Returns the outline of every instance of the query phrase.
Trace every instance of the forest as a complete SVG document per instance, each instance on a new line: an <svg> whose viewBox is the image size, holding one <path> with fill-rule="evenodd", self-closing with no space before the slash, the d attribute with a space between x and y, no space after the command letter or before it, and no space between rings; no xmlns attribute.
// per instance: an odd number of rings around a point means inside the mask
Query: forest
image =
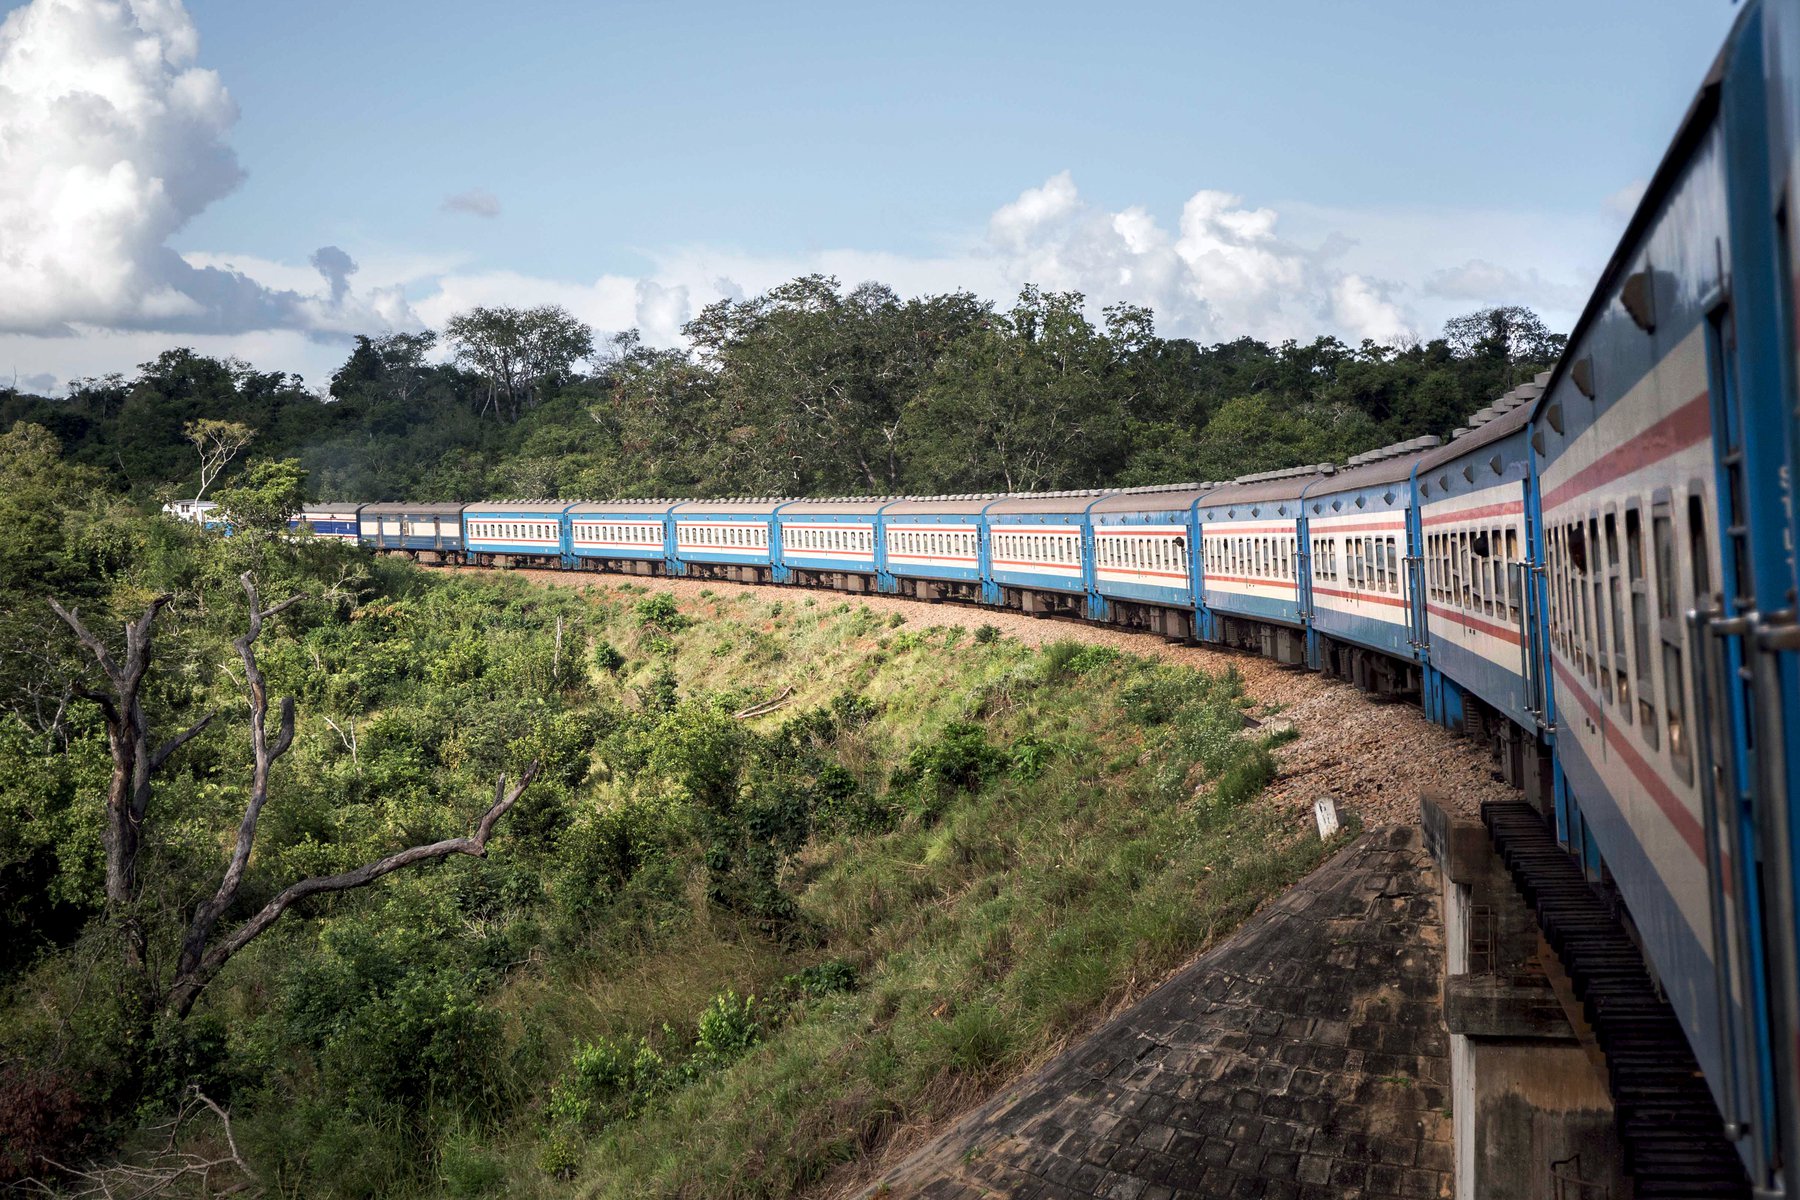
<svg viewBox="0 0 1800 1200"><path fill-rule="evenodd" d="M0 1183L82 1195L820 1195L848 1182L899 1134L950 1117L1224 932L1326 853L1257 801L1274 774L1271 738L1247 735L1242 682L1074 641L1042 646L820 595L702 591L684 601L626 582L554 587L508 575L425 569L283 532L303 497L885 492L1059 487L1214 477L1331 458L1452 425L1554 356L1559 343L1524 309L1485 310L1419 347L1231 343L1207 348L1155 336L1149 312L1114 308L1095 326L1077 296L1027 292L1004 313L962 294L902 301L884 288L805 279L703 312L684 352L650 350L628 335L606 345L558 310L475 310L434 333L359 339L323 395L297 379L172 349L130 378L80 380L65 397L0 396L0 1048ZM234 516L230 538L161 517L156 503L201 488L195 429L235 427L242 455L214 462L206 484Z"/></svg>
<svg viewBox="0 0 1800 1200"><path fill-rule="evenodd" d="M592 331L559 309L475 309L432 331L359 338L324 390L293 376L171 349L133 375L75 380L66 396L49 399L0 390L0 430L23 420L52 432L71 461L96 468L110 487L141 499L194 495L196 462L182 431L194 419L227 420L255 432L249 458L298 459L313 499L341 500L732 495L880 495L1067 488L1226 479L1250 472L1336 459L1427 433L1446 435L1470 413L1555 360L1562 341L1526 308L1488 308L1449 322L1442 336L1420 344L1348 346L1331 337L1269 345L1247 338L1208 347L1157 335L1151 311L1115 304L1094 324L1081 295L1026 289L1006 311L964 292L904 299L877 283L850 288L818 276L799 278L759 296L711 305L684 329L691 348L657 351L629 332L597 345Z"/></svg>

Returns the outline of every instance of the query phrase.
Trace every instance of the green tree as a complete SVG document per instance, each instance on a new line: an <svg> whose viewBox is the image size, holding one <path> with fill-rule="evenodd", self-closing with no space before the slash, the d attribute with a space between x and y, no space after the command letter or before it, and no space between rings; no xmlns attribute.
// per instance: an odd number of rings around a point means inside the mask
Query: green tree
<svg viewBox="0 0 1800 1200"><path fill-rule="evenodd" d="M486 385L481 413L492 409L504 419L515 422L542 399L543 393L567 378L576 364L593 353L593 331L558 305L523 309L508 307L480 307L452 316L444 330L458 362L474 372Z"/></svg>
<svg viewBox="0 0 1800 1200"><path fill-rule="evenodd" d="M1523 306L1495 306L1456 317L1445 323L1445 339L1454 355L1463 359L1482 360L1500 367L1500 387L1508 388L1555 362L1566 344L1566 336L1552 333L1535 312Z"/></svg>
<svg viewBox="0 0 1800 1200"><path fill-rule="evenodd" d="M236 533L270 536L284 533L290 519L304 507L306 474L298 459L262 459L251 463L232 487L221 490L216 496L220 510Z"/></svg>
<svg viewBox="0 0 1800 1200"><path fill-rule="evenodd" d="M1122 367L1147 336L1143 310L1121 310L1110 329L1098 330L1084 317L1080 293L1045 293L1027 286L1011 312L983 323L938 360L931 382L903 417L902 437L912 460L912 479L921 489L957 491L969 487L1015 491L1102 483L1122 462L1124 419L1136 394L1133 377Z"/></svg>

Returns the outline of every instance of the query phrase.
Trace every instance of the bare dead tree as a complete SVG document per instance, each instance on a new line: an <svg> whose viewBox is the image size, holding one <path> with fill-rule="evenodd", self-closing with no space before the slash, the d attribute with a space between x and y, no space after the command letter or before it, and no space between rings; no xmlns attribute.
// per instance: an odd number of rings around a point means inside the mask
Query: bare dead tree
<svg viewBox="0 0 1800 1200"><path fill-rule="evenodd" d="M188 422L184 427L184 437L195 446L200 461L200 486L193 499L198 501L227 465L254 439L255 431L242 423L209 418Z"/></svg>
<svg viewBox="0 0 1800 1200"><path fill-rule="evenodd" d="M533 761L509 791L504 774L497 781L494 801L477 822L475 834L411 847L337 875L304 879L287 887L238 927L215 941L218 924L238 897L254 848L258 820L268 800L273 765L291 748L296 727L293 698L280 700L275 734L270 737L268 685L256 658L255 644L268 620L306 597L300 593L265 609L253 577L248 571L239 578L250 604L247 632L233 641L244 671L244 686L249 703L253 762L250 795L240 821L234 847L217 888L197 904L184 936L173 978L160 990L151 983L145 933L133 915L126 958L142 980L150 1004L183 1019L206 987L230 959L304 898L359 888L402 868L459 854L483 858L497 822L517 803L537 774L540 765ZM198 734L213 719L211 715L152 753L140 696L151 658L150 634L153 621L169 597L155 599L142 617L126 628L126 665L119 668L105 644L86 629L75 612L50 603L98 662L112 690L79 693L99 705L107 721L114 758L107 837L109 906L129 915L137 893L136 864L144 818L149 809L152 776L180 746ZM115 901L114 856L120 860Z"/></svg>
<svg viewBox="0 0 1800 1200"><path fill-rule="evenodd" d="M76 610L63 608L54 598L48 603L95 659L107 683L104 692L77 687L75 694L98 705L106 725L113 764L103 836L106 908L124 933L126 964L142 978L148 970L146 933L134 909L142 828L150 807L152 778L176 750L203 731L214 718L209 714L177 736L152 749L152 740L141 702L142 687L152 659L152 623L171 597L155 597L139 618L124 627L125 651L122 666L105 644L84 626Z"/></svg>
<svg viewBox="0 0 1800 1200"><path fill-rule="evenodd" d="M181 1188L184 1195L197 1183L203 1196L260 1196L263 1192L237 1146L229 1112L192 1086L182 1096L172 1116L147 1128L147 1132L165 1134L162 1146L111 1164L81 1168L50 1162L65 1178L54 1184L33 1178L21 1184L50 1196L90 1200L149 1200ZM208 1154L182 1148L184 1130L209 1111L219 1119L222 1152ZM237 1180L215 1191L215 1175L221 1172Z"/></svg>

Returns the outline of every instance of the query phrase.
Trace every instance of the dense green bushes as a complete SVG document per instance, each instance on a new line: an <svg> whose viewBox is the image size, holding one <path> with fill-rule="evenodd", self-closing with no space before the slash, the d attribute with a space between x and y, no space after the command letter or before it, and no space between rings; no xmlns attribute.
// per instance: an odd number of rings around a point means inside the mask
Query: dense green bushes
<svg viewBox="0 0 1800 1200"><path fill-rule="evenodd" d="M98 911L93 798L106 777L104 739L78 707L59 731L35 732L16 714L0 720L0 815L8 824L0 915L32 940L7 962L0 1005L0 1125L59 1153L132 1144L132 1130L193 1085L232 1109L244 1152L268 1184L323 1195L534 1193L572 1174L599 1192L712 1194L758 1145L764 1190L779 1193L878 1143L889 1112L916 1115L1029 1059L1134 979L1175 962L1312 859L1306 846L1265 849L1268 816L1246 803L1269 773L1267 750L1242 736L1240 685L1070 642L1032 651L999 637L891 622L862 606L714 598L684 610L640 589L548 591L515 579L396 570L331 548L263 546L267 594L314 593L263 635L270 687L300 701L296 749L278 767L243 902L255 905L299 875L340 870L397 846L462 833L499 775L540 759L544 768L483 859L458 859L310 903L234 960L190 1020L130 1045L103 981L117 959ZM215 708L223 714L158 783L152 919L168 923L217 875L217 845L242 806L247 748L226 642L241 619L228 585L244 548L196 541L173 579L144 569L117 585L115 604L171 583L177 592L152 705L159 724ZM14 880L54 884L37 897Z"/></svg>

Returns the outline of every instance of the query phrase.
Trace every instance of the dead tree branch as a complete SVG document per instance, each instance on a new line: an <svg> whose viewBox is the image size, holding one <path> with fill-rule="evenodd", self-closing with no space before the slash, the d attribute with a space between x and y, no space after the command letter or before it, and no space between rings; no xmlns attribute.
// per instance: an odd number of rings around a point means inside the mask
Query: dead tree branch
<svg viewBox="0 0 1800 1200"><path fill-rule="evenodd" d="M540 764L530 764L509 792L504 774L498 779L494 802L478 821L474 836L448 839L409 848L376 861L333 876L309 878L290 885L221 942L190 963L184 949L183 964L169 997L168 1008L184 1018L201 992L228 959L261 934L295 904L313 895L341 892L361 887L402 868L455 855L484 857L496 823L512 808L534 779Z"/></svg>
<svg viewBox="0 0 1800 1200"><path fill-rule="evenodd" d="M211 724L211 715L152 750L141 702L141 688L151 661L151 626L169 597L157 597L138 620L128 625L123 666L73 611L51 601L52 608L94 657L106 679L106 690L77 692L98 705L106 719L114 762L105 835L108 901L128 932L126 958L143 983L145 1003L184 1018L205 988L231 958L299 902L311 896L359 888L402 868L455 855L484 857L497 822L516 804L538 773L539 763L530 764L510 791L504 774L497 781L494 801L478 821L473 835L417 845L337 875L305 879L290 885L229 934L215 941L220 921L237 900L253 853L259 819L269 799L273 766L294 744L295 710L292 697L280 700L275 731L270 732L268 687L254 648L268 620L305 598L298 594L264 609L254 577L247 572L239 578L249 603L248 629L233 642L244 672L243 685L249 704L253 759L250 794L238 826L235 844L216 889L196 905L184 937L174 973L166 990L154 986L146 936L131 907L137 895L136 869L144 819L149 809L152 776L173 754Z"/></svg>
<svg viewBox="0 0 1800 1200"><path fill-rule="evenodd" d="M295 723L293 699L281 700L278 731L271 742L267 725L269 699L265 680L254 651L265 621L303 598L297 595L265 610L253 577L247 571L239 580L249 600L250 618L246 633L233 641L245 672L245 686L250 704L253 764L251 794L239 826L236 845L217 890L197 906L185 938L175 976L164 1006L184 1018L206 986L232 956L260 935L296 903L310 896L345 891L364 886L403 867L456 855L484 856L496 822L518 801L537 774L538 764L532 763L509 793L503 774L497 784L494 802L480 819L474 836L448 839L403 850L379 860L333 876L304 879L287 887L235 930L209 948L219 921L238 895L254 845L258 820L267 800L272 765L292 746Z"/></svg>
<svg viewBox="0 0 1800 1200"><path fill-rule="evenodd" d="M137 1160L79 1168L49 1163L76 1183L72 1191L67 1184L57 1188L39 1180L25 1181L44 1194L90 1200L145 1200L170 1193L180 1185L198 1182L203 1194L215 1196L234 1195L258 1196L263 1193L238 1147L228 1111L193 1087L188 1088L170 1119L149 1127L149 1131L166 1135L162 1146ZM180 1149L184 1127L208 1110L218 1118L226 1152L221 1157ZM239 1177L235 1183L214 1190L213 1173L226 1170Z"/></svg>
<svg viewBox="0 0 1800 1200"><path fill-rule="evenodd" d="M130 910L137 893L137 869L143 824L150 807L152 777L176 750L203 731L213 719L211 715L153 750L141 698L142 687L152 659L152 625L171 597L155 597L138 619L125 625L124 663L115 658L108 646L81 621L78 610L65 608L52 598L48 604L94 659L105 679L104 690L77 688L75 694L98 705L105 721L113 764L103 838L106 871L105 884L107 906L125 933L127 963L140 974L146 969L145 934Z"/></svg>
<svg viewBox="0 0 1800 1200"><path fill-rule="evenodd" d="M734 719L750 719L770 713L785 705L794 691L794 687L790 685L775 697L749 706L733 714Z"/></svg>

